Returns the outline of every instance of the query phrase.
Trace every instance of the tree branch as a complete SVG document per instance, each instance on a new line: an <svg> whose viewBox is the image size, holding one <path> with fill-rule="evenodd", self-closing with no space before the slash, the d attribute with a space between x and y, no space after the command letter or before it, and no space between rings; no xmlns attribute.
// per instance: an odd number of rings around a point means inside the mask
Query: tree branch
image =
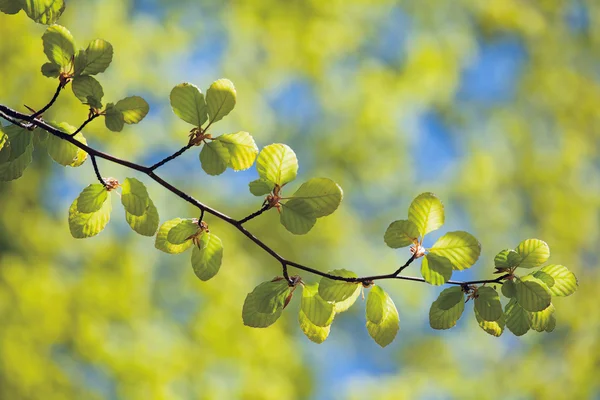
<svg viewBox="0 0 600 400"><path fill-rule="evenodd" d="M100 114L93 113L89 118L85 120L82 124L74 133L70 134L71 137L73 137L77 135L78 133L82 131L82 130L85 126L96 118L100 116Z"/></svg>
<svg viewBox="0 0 600 400"><path fill-rule="evenodd" d="M91 160L93 167L95 173L97 178L100 182L106 189L107 185L105 181L101 175L97 164L96 158L94 155L90 155Z"/></svg>
<svg viewBox="0 0 600 400"><path fill-rule="evenodd" d="M195 145L191 142L173 154L156 163L148 168L151 171L153 171L161 166L183 154L183 153Z"/></svg>
<svg viewBox="0 0 600 400"><path fill-rule="evenodd" d="M29 117L32 119L34 119L40 116L52 106L57 99L61 91L65 86L66 82L64 84L62 80L61 80L55 92L54 96L53 96L48 104L38 111L34 113Z"/></svg>
<svg viewBox="0 0 600 400"><path fill-rule="evenodd" d="M0 117L23 128L37 127L76 146L89 154L97 177L100 181L104 182L97 167L96 158L101 158L114 163L143 173L163 187L183 200L200 209L202 218L205 212L210 214L233 226L282 265L282 273L289 283L288 266L329 279L355 283L369 284L376 280L395 279L427 283L423 278L398 275L416 259L415 253L410 257L407 262L392 273L388 274L353 278L342 277L326 273L293 261L285 259L244 227L244 223L262 214L267 210L269 206L264 206L257 211L240 220L234 219L223 213L204 204L166 181L154 173L155 169L180 155L193 146L189 144L165 159L149 167L125 160L97 150L76 140L69 134L53 127L45 122L30 115L21 113L6 106L0 104ZM446 284L466 286L473 284L498 283L507 278L508 274L489 280L467 281L458 281L448 280ZM79 131L94 118L90 118L80 127ZM18 120L28 121L30 124L24 124ZM52 105L55 98L48 104ZM49 106L42 109L45 111Z"/></svg>

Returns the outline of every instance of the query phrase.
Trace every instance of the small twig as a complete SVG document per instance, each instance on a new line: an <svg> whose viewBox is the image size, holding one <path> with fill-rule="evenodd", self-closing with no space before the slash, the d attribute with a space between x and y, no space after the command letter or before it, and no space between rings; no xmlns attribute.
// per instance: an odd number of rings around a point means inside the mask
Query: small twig
<svg viewBox="0 0 600 400"><path fill-rule="evenodd" d="M65 86L66 84L61 81L58 86L54 95L48 104L38 111L32 114L29 118L34 119L41 115L51 107L57 99L61 91Z"/></svg>
<svg viewBox="0 0 600 400"><path fill-rule="evenodd" d="M73 137L77 135L78 133L82 131L82 130L85 126L96 118L100 116L100 114L93 113L87 120L85 120L82 124L74 133L70 134L71 137Z"/></svg>
<svg viewBox="0 0 600 400"><path fill-rule="evenodd" d="M97 164L96 158L95 156L90 154L90 156L93 167L95 173L97 178L100 182L105 188L108 188L107 184L101 175Z"/></svg>
<svg viewBox="0 0 600 400"><path fill-rule="evenodd" d="M151 172L158 168L170 161L178 157L183 154L183 153L195 145L191 142L173 154L156 163L148 168Z"/></svg>
<svg viewBox="0 0 600 400"><path fill-rule="evenodd" d="M199 220L200 224L202 222L204 218L205 210L203 209L201 209L200 218L199 216Z"/></svg>
<svg viewBox="0 0 600 400"><path fill-rule="evenodd" d="M265 204L257 211L238 221L237 220L237 224L241 225L245 223L254 218L259 216L270 208L269 204Z"/></svg>

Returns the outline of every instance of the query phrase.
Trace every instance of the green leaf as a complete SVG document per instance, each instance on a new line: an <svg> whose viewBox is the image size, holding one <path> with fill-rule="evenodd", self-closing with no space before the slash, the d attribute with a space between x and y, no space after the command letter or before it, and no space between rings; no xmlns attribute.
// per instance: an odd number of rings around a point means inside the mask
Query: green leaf
<svg viewBox="0 0 600 400"><path fill-rule="evenodd" d="M42 37L43 42L44 52L50 62L60 66L65 70L69 69L68 67L71 63L75 53L75 46L74 39L70 32L65 27L58 25L53 25L48 27Z"/></svg>
<svg viewBox="0 0 600 400"><path fill-rule="evenodd" d="M351 296L346 299L342 301L336 302L333 303L334 307L334 312L337 314L347 311L354 304L360 295L361 293L360 287L358 291L357 289Z"/></svg>
<svg viewBox="0 0 600 400"><path fill-rule="evenodd" d="M548 322L545 329L546 332L550 332L554 331L556 324L556 319L554 314L551 314L549 318Z"/></svg>
<svg viewBox="0 0 600 400"><path fill-rule="evenodd" d="M429 313L430 326L434 329L441 330L449 329L456 325L464 310L464 295L460 286L450 288L446 289L441 292L437 300L432 303Z"/></svg>
<svg viewBox="0 0 600 400"><path fill-rule="evenodd" d="M4 147L4 146L9 144L8 137L9 136L5 134L2 128L2 124L0 122L0 150L1 152ZM7 147L8 149L8 146Z"/></svg>
<svg viewBox="0 0 600 400"><path fill-rule="evenodd" d="M220 142L226 147L229 152L230 156L228 163L228 166L237 171L245 170L251 167L255 160L258 153L258 149L251 135L246 132L236 132L238 133L224 134L214 139Z"/></svg>
<svg viewBox="0 0 600 400"><path fill-rule="evenodd" d="M267 327L276 321L279 317L284 307L285 301L291 291L285 279L281 279L268 282L264 282L257 286L252 292L248 294L245 300L242 312L243 321L245 325L253 327Z"/></svg>
<svg viewBox="0 0 600 400"><path fill-rule="evenodd" d="M56 22L62 14L65 8L65 2L62 0L21 0L21 4L23 9L29 17L36 22L46 25L50 25Z"/></svg>
<svg viewBox="0 0 600 400"><path fill-rule="evenodd" d="M324 277L319 282L318 292L322 299L329 302L338 303L343 302L352 298L356 298L360 292L361 285L359 283L336 280ZM344 269L338 269L327 272L330 275L348 278L354 278L358 277L355 273ZM351 305L344 304L346 310L355 302L353 300ZM334 310L338 312L342 311Z"/></svg>
<svg viewBox="0 0 600 400"><path fill-rule="evenodd" d="M176 218L171 220L164 222L160 227L156 236L155 245L156 248L164 252L171 254L177 254L182 252L188 249L193 244L192 240L188 240L180 244L174 244L168 241L168 237L170 230L175 227L179 225L184 220L180 218Z"/></svg>
<svg viewBox="0 0 600 400"><path fill-rule="evenodd" d="M366 310L366 326L370 335L380 347L385 347L393 341L399 329L399 316L394 303L387 293L378 286L374 286L370 291L367 299Z"/></svg>
<svg viewBox="0 0 600 400"><path fill-rule="evenodd" d="M236 91L232 82L226 79L220 79L212 83L212 84L207 91L206 102L211 124L220 120L231 112L235 106L236 102Z"/></svg>
<svg viewBox="0 0 600 400"><path fill-rule="evenodd" d="M120 100L116 103L114 107L118 110L122 112L125 123L130 124L137 124L146 116L149 111L149 106L147 102L142 98L138 96L131 96Z"/></svg>
<svg viewBox="0 0 600 400"><path fill-rule="evenodd" d="M486 321L498 321L503 314L503 311L497 291L491 287L485 286L477 288L477 296L474 301L474 307L481 318Z"/></svg>
<svg viewBox="0 0 600 400"><path fill-rule="evenodd" d="M463 270L471 267L476 262L480 255L481 251L481 246L477 239L469 233L462 231L455 231L447 233L438 239L429 251L431 253L445 257L450 260L455 270Z"/></svg>
<svg viewBox="0 0 600 400"><path fill-rule="evenodd" d="M299 312L299 323L301 328L303 332L308 338L310 340L318 344L322 343L329 336L331 326L330 325L323 327L318 326L312 323L308 318L304 312L301 309Z"/></svg>
<svg viewBox="0 0 600 400"><path fill-rule="evenodd" d="M179 223L172 227L169 231L167 237L168 242L176 245L184 243L200 233L200 227L196 220L188 219L182 219Z"/></svg>
<svg viewBox="0 0 600 400"><path fill-rule="evenodd" d="M551 301L551 295L548 289L543 282L531 275L527 275L516 280L515 285L516 300L526 311L535 312L543 310L549 306Z"/></svg>
<svg viewBox="0 0 600 400"><path fill-rule="evenodd" d="M329 178L312 178L301 185L299 189L293 194L293 199L301 199L310 205L314 211L314 216L317 218L323 217L331 214L337 209L341 202L343 197L343 192L340 186Z"/></svg>
<svg viewBox="0 0 600 400"><path fill-rule="evenodd" d="M87 153L76 146L54 135L49 135L45 142L46 150L53 160L64 166L79 167L87 158ZM75 132L76 128L69 124L64 122L60 123L50 123L50 125L67 133L71 134ZM81 131L73 138L84 144L88 144Z"/></svg>
<svg viewBox="0 0 600 400"><path fill-rule="evenodd" d="M102 39L96 39L89 43L89 44L85 51L85 57L80 57L81 67L77 69L81 70L80 74L85 75L94 75L105 71L112 61L113 55L113 48L110 43Z"/></svg>
<svg viewBox="0 0 600 400"><path fill-rule="evenodd" d="M0 164L0 181L8 181L20 178L24 171L32 160L33 147L32 132L15 125L10 125L7 127L3 127L2 129L6 135L6 140L9 145L4 145L0 153L0 160L3 160Z"/></svg>
<svg viewBox="0 0 600 400"><path fill-rule="evenodd" d="M91 213L100 210L105 202L107 198L109 193L105 187L101 184L89 184L80 194L77 200L77 211L81 213Z"/></svg>
<svg viewBox="0 0 600 400"><path fill-rule="evenodd" d="M494 262L497 269L503 270L507 269L512 268L518 265L521 260L521 256L515 251L510 249L505 249L498 253L495 257Z"/></svg>
<svg viewBox="0 0 600 400"><path fill-rule="evenodd" d="M61 67L57 64L48 62L42 65L41 70L42 74L47 77L51 78L55 78L59 76Z"/></svg>
<svg viewBox="0 0 600 400"><path fill-rule="evenodd" d="M530 327L538 332L542 332L546 330L551 322L551 318L552 318L555 311L555 308L551 303L547 308L541 311L537 312L528 312L527 314L529 318L529 323Z"/></svg>
<svg viewBox="0 0 600 400"><path fill-rule="evenodd" d="M173 88L170 94L170 103L174 113L182 120L198 127L202 125L207 121L208 117L207 113L208 109L203 95L199 89L194 85L190 83L181 83Z"/></svg>
<svg viewBox="0 0 600 400"><path fill-rule="evenodd" d="M532 274L534 276L544 282L552 295L557 296L568 296L574 293L577 289L578 284L577 279L573 273L568 270L565 266L552 264L544 267Z"/></svg>
<svg viewBox="0 0 600 400"><path fill-rule="evenodd" d="M126 220L130 227L136 232L141 235L148 236L153 236L156 232L158 227L159 221L159 216L156 208L154 204L150 198L148 200L148 205L144 214L140 216L136 216L131 214L126 211Z"/></svg>
<svg viewBox="0 0 600 400"><path fill-rule="evenodd" d="M0 0L0 12L2 12L10 15L18 13L22 8L22 5L21 0Z"/></svg>
<svg viewBox="0 0 600 400"><path fill-rule="evenodd" d="M544 242L538 239L527 239L519 244L515 251L521 256L521 260L518 266L522 268L534 268L540 266L547 261L550 255L550 251L548 245Z"/></svg>
<svg viewBox="0 0 600 400"><path fill-rule="evenodd" d="M415 224L421 236L422 236L441 227L444 222L444 208L442 202L432 193L422 193L414 199L409 207L408 215L408 219Z"/></svg>
<svg viewBox="0 0 600 400"><path fill-rule="evenodd" d="M101 101L104 95L103 88L97 80L91 76L77 76L73 78L72 84L72 88L73 92L78 99L84 104L93 105L100 105L94 108L102 108ZM93 98L95 102L90 102L89 97Z"/></svg>
<svg viewBox="0 0 600 400"><path fill-rule="evenodd" d="M282 186L296 178L298 169L298 161L294 152L290 147L284 144L272 144L263 148L258 156L256 167L259 175L262 180Z"/></svg>
<svg viewBox="0 0 600 400"><path fill-rule="evenodd" d="M121 201L127 213L128 213L134 216L142 216L147 210L150 200L149 195L145 186L142 182L135 178L126 178L121 185L122 190Z"/></svg>
<svg viewBox="0 0 600 400"><path fill-rule="evenodd" d="M334 306L332 303L327 302L320 297L318 293L318 284L316 283L311 285L305 284L303 288L301 303L301 310L312 324L319 327L325 327L331 324L335 315Z"/></svg>
<svg viewBox="0 0 600 400"><path fill-rule="evenodd" d="M256 180L249 183L249 189L252 194L256 196L260 196L265 195L271 192L274 188L274 183L266 180L262 178Z"/></svg>
<svg viewBox="0 0 600 400"><path fill-rule="evenodd" d="M205 231L199 238L198 246L194 246L193 248L191 260L193 269L197 277L203 281L207 281L213 277L218 273L222 262L223 248L221 240L215 235Z"/></svg>
<svg viewBox="0 0 600 400"><path fill-rule="evenodd" d="M445 257L430 253L423 257L421 272L424 279L429 283L433 285L442 285L451 278L453 270L451 262Z"/></svg>
<svg viewBox="0 0 600 400"><path fill-rule="evenodd" d="M203 146L199 156L202 167L205 172L210 175L218 175L224 172L229 164L230 154L227 148L219 141L209 141L203 145Z"/></svg>
<svg viewBox="0 0 600 400"><path fill-rule="evenodd" d="M520 336L526 333L530 330L529 321L529 317L527 311L522 308L515 298L513 298L508 303L505 308L505 314L506 326L511 332L517 336Z"/></svg>
<svg viewBox="0 0 600 400"><path fill-rule="evenodd" d="M419 234L418 228L416 226L411 220L398 220L391 223L384 234L384 240L387 245L392 248L402 248L414 244L418 240Z"/></svg>
<svg viewBox="0 0 600 400"><path fill-rule="evenodd" d="M307 201L300 199L293 199L281 204L282 206L280 216L280 223L290 232L297 235L307 234L312 228L316 222L316 218L314 214L315 213L313 208Z"/></svg>
<svg viewBox="0 0 600 400"><path fill-rule="evenodd" d="M507 280L503 282L501 290L503 295L508 298L512 298L516 297L516 286L513 280Z"/></svg>
<svg viewBox="0 0 600 400"><path fill-rule="evenodd" d="M113 103L107 103L105 111L105 124L108 129L114 132L119 132L123 130L124 124L124 115L120 110L115 107Z"/></svg>
<svg viewBox="0 0 600 400"><path fill-rule="evenodd" d="M487 321L482 318L479 314L476 307L474 308L476 319L479 325L484 331L493 336L498 337L503 333L506 324L506 320L503 312L500 317L497 321Z"/></svg>
<svg viewBox="0 0 600 400"><path fill-rule="evenodd" d="M86 67L87 59L86 51L84 49L80 49L75 53L74 62L74 76L80 76L84 68Z"/></svg>
<svg viewBox="0 0 600 400"><path fill-rule="evenodd" d="M79 197L75 199L69 210L69 217L68 219L70 231L74 238L85 238L94 236L100 233L108 223L110 219L110 215L112 208L110 197L110 195L108 195L100 208L96 211L90 213L78 212L79 207L78 205Z"/></svg>

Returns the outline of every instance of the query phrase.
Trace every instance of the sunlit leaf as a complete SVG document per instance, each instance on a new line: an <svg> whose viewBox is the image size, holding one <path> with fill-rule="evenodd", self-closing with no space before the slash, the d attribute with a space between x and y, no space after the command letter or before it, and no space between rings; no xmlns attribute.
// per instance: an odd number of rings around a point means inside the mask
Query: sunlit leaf
<svg viewBox="0 0 600 400"><path fill-rule="evenodd" d="M331 324L324 327L318 326L311 322L304 312L301 309L299 312L299 322L301 329L308 339L315 343L319 344L326 340L330 332Z"/></svg>
<svg viewBox="0 0 600 400"><path fill-rule="evenodd" d="M191 219L181 219L178 224L174 225L169 231L167 235L167 239L169 243L177 245L184 243L189 240L200 232L200 227L196 221Z"/></svg>
<svg viewBox="0 0 600 400"><path fill-rule="evenodd" d="M223 253L223 246L221 240L215 235L208 232L203 232L199 239L198 246L194 246L193 248L191 260L193 269L197 277L205 282L217 274L221 266Z"/></svg>
<svg viewBox="0 0 600 400"><path fill-rule="evenodd" d="M430 253L442 256L450 260L455 270L461 270L469 268L476 262L480 255L481 251L481 246L477 239L469 233L462 231L455 231L447 233L438 239L429 251Z"/></svg>
<svg viewBox="0 0 600 400"><path fill-rule="evenodd" d="M549 318L548 322L545 329L546 332L553 332L556 326L556 318L554 314L551 314Z"/></svg>
<svg viewBox="0 0 600 400"><path fill-rule="evenodd" d="M506 326L511 332L517 336L520 336L528 332L530 328L529 323L529 317L527 311L520 306L515 297L508 302L505 308L505 314Z"/></svg>
<svg viewBox="0 0 600 400"><path fill-rule="evenodd" d="M429 313L430 326L434 329L441 330L449 329L456 325L464 310L464 295L461 288L457 286L443 290L440 294L437 300L432 303Z"/></svg>
<svg viewBox="0 0 600 400"><path fill-rule="evenodd" d="M0 12L2 12L8 14L15 14L19 12L22 8L22 4L21 0L0 0Z"/></svg>
<svg viewBox="0 0 600 400"><path fill-rule="evenodd" d="M55 78L59 76L61 68L60 66L54 63L48 62L49 63L44 63L41 68L41 71L44 76L52 78Z"/></svg>
<svg viewBox="0 0 600 400"><path fill-rule="evenodd" d="M542 332L546 330L551 322L551 319L555 311L554 305L550 304L547 308L541 311L537 312L528 312L527 314L529 318L529 323L530 327L538 332Z"/></svg>
<svg viewBox="0 0 600 400"><path fill-rule="evenodd" d="M205 172L210 175L218 175L224 172L229 164L230 154L228 149L219 141L209 141L203 145L203 146L199 156L202 167Z"/></svg>
<svg viewBox="0 0 600 400"><path fill-rule="evenodd" d="M380 347L385 347L393 341L399 329L399 317L398 312L392 300L386 292L377 285L371 288L368 296L366 306L366 323L367 329L370 335Z"/></svg>
<svg viewBox="0 0 600 400"><path fill-rule="evenodd" d="M264 282L257 286L252 292L248 294L245 300L242 312L242 316L244 324L253 327L267 327L276 321L280 316L285 304L285 300L290 293L291 289L288 285L286 279L276 280L277 281Z"/></svg>
<svg viewBox="0 0 600 400"><path fill-rule="evenodd" d="M528 275L515 280L515 289L516 299L518 302L526 311L535 312L543 310L549 306L551 301L551 295L548 289L543 282L531 275Z"/></svg>
<svg viewBox="0 0 600 400"><path fill-rule="evenodd" d="M361 285L359 283L351 282L347 282L340 280L336 280L324 277L319 282L318 292L322 299L329 302L338 303L343 302L354 297L354 301L358 295L356 294L360 292ZM338 269L327 272L330 275L348 278L354 278L358 277L355 273L344 269ZM346 310L352 305L344 304ZM334 310L337 312L341 312L343 310Z"/></svg>
<svg viewBox="0 0 600 400"><path fill-rule="evenodd" d="M100 107L95 108L101 108L101 101L104 95L103 89L99 82L91 76L84 75L86 76L77 76L73 78L72 84L72 88L73 92L78 99L84 104L94 105L96 104L90 104L89 98L90 96L95 99L97 103L100 103Z"/></svg>
<svg viewBox="0 0 600 400"><path fill-rule="evenodd" d="M61 165L75 167L81 166L87 158L87 153L69 142L53 135L49 135L45 143L48 154L52 157L52 159ZM70 134L75 132L76 128L64 122L59 123L49 123L53 126ZM88 144L81 131L73 138L84 144Z"/></svg>
<svg viewBox="0 0 600 400"><path fill-rule="evenodd" d="M314 211L314 216L317 218L323 217L331 214L337 209L343 198L343 192L340 186L329 178L312 178L301 185L293 195L293 199L302 199L305 203L309 204Z"/></svg>
<svg viewBox="0 0 600 400"><path fill-rule="evenodd" d="M173 88L170 94L170 103L174 113L184 121L196 126L199 127L207 121L208 117L207 113L208 109L203 95L199 89L194 85L190 83L181 83Z"/></svg>
<svg viewBox="0 0 600 400"><path fill-rule="evenodd" d="M419 231L415 224L409 220L398 220L391 223L384 234L384 240L387 245L392 248L402 248L413 244L419 238Z"/></svg>
<svg viewBox="0 0 600 400"><path fill-rule="evenodd" d="M260 196L265 195L271 192L275 185L271 182L261 178L256 180L249 183L249 189L252 194L256 196Z"/></svg>
<svg viewBox="0 0 600 400"><path fill-rule="evenodd" d="M102 39L96 39L89 43L89 44L85 51L85 57L81 58L82 65L80 69L82 75L94 75L105 71L112 61L113 55L113 48L110 43Z"/></svg>
<svg viewBox="0 0 600 400"><path fill-rule="evenodd" d="M16 179L22 176L23 172L32 161L33 146L32 133L15 125L11 125L4 127L2 129L6 135L8 145L4 145L0 153L0 181L8 181Z"/></svg>
<svg viewBox="0 0 600 400"><path fill-rule="evenodd" d="M36 22L47 25L55 23L62 14L65 8L65 4L64 0L21 0L21 5L23 9L30 18Z"/></svg>
<svg viewBox="0 0 600 400"><path fill-rule="evenodd" d="M506 324L506 320L503 312L500 317L497 321L487 321L482 318L479 314L476 307L474 309L476 319L479 325L484 331L493 336L498 337L503 333Z"/></svg>
<svg viewBox="0 0 600 400"><path fill-rule="evenodd" d="M107 103L105 111L105 124L108 129L114 132L119 132L123 129L124 125L124 115L120 110L115 107L113 103Z"/></svg>
<svg viewBox="0 0 600 400"><path fill-rule="evenodd" d="M477 289L477 296L474 301L474 306L480 318L486 321L498 321L503 314L503 310L500 301L499 296L496 290L488 286L482 286Z"/></svg>
<svg viewBox="0 0 600 400"><path fill-rule="evenodd" d="M409 207L408 215L408 219L414 223L420 234L422 236L441 227L444 222L444 208L442 203L439 198L432 193L422 193L414 199Z"/></svg>
<svg viewBox="0 0 600 400"><path fill-rule="evenodd" d="M218 141L226 147L229 152L230 156L228 163L229 167L236 171L240 171L250 168L254 162L258 153L258 149L254 140L250 134L246 132L236 132L238 133L224 134L214 139Z"/></svg>
<svg viewBox="0 0 600 400"><path fill-rule="evenodd" d="M284 144L271 144L262 149L256 161L256 168L261 179L282 186L289 182L293 181L296 177L298 169L298 161L294 152L290 147Z"/></svg>
<svg viewBox="0 0 600 400"><path fill-rule="evenodd" d="M212 84L207 91L206 100L210 122L213 123L220 120L232 111L236 103L236 91L232 82L226 79L220 79L212 83Z"/></svg>
<svg viewBox="0 0 600 400"><path fill-rule="evenodd" d="M156 232L158 227L159 221L159 217L158 212L154 204L150 198L148 200L148 205L144 214L140 216L136 216L131 214L126 211L126 220L130 227L136 232L141 235L148 236L153 236Z"/></svg>
<svg viewBox="0 0 600 400"><path fill-rule="evenodd" d="M89 184L80 194L77 200L77 211L83 213L89 213L97 211L102 207L106 200L109 194L104 185L100 184Z"/></svg>
<svg viewBox="0 0 600 400"><path fill-rule="evenodd" d="M314 214L314 210L312 206L303 199L292 199L282 204L280 219L281 224L290 232L297 235L307 234L312 228L316 222L316 218Z"/></svg>
<svg viewBox="0 0 600 400"><path fill-rule="evenodd" d="M46 29L42 37L43 42L44 52L50 62L60 66L65 70L71 64L75 51L75 45L73 37L69 31L65 27L58 25L52 25Z"/></svg>
<svg viewBox="0 0 600 400"><path fill-rule="evenodd" d="M500 252L495 256L494 261L495 267L502 270L511 268L517 266L521 260L521 256L515 251L510 249L505 249Z"/></svg>
<svg viewBox="0 0 600 400"><path fill-rule="evenodd" d="M453 269L451 262L446 258L433 253L429 253L423 257L421 272L424 279L429 283L433 285L441 285L450 279L452 275Z"/></svg>
<svg viewBox="0 0 600 400"><path fill-rule="evenodd" d="M310 321L313 324L319 327L325 327L331 324L335 315L334 309L334 305L322 299L318 292L318 283L313 284L305 284L303 288L301 303L301 310Z"/></svg>
<svg viewBox="0 0 600 400"><path fill-rule="evenodd" d="M164 222L160 227L157 233L155 243L155 247L160 250L170 254L177 254L182 252L186 250L193 245L192 240L187 240L180 244L174 244L168 241L168 237L170 230L182 223L182 221L187 221L180 218L176 218L171 220Z"/></svg>
<svg viewBox="0 0 600 400"><path fill-rule="evenodd" d="M503 282L501 290L503 295L508 298L512 298L516 297L516 288L515 284L513 280L507 280Z"/></svg>
<svg viewBox="0 0 600 400"><path fill-rule="evenodd" d="M68 221L71 234L74 238L85 238L94 236L100 233L108 223L110 219L110 214L112 210L110 195L108 195L100 208L96 211L89 213L78 212L78 204L79 198L75 199L70 208Z"/></svg>
<svg viewBox="0 0 600 400"><path fill-rule="evenodd" d="M577 289L578 284L576 276L564 266L560 265L556 265L548 265L533 273L534 276L544 282L552 295L557 296L568 296L574 293Z"/></svg>
<svg viewBox="0 0 600 400"><path fill-rule="evenodd" d="M122 191L121 200L126 212L134 216L142 216L146 211L150 201L149 195L145 186L142 182L135 178L126 178L121 184Z"/></svg>
<svg viewBox="0 0 600 400"><path fill-rule="evenodd" d="M518 266L521 268L534 268L540 266L547 261L550 255L550 251L548 245L544 242L538 239L527 239L519 244L515 251L521 256L521 260Z"/></svg>

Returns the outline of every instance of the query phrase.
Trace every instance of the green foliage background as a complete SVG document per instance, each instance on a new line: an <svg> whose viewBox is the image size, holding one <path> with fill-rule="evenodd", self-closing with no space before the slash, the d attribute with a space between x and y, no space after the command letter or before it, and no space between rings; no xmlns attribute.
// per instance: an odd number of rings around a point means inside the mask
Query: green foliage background
<svg viewBox="0 0 600 400"><path fill-rule="evenodd" d="M149 164L186 143L189 127L174 116L168 106L168 94L174 85L187 80L203 87L223 76L234 81L239 95L236 110L213 133L247 130L261 147L274 142L288 143L300 160L299 178L329 176L345 189L343 207L303 237L289 235L273 211L248 225L280 253L323 270L346 268L361 274L391 272L410 255L387 249L381 237L390 221L403 217L412 198L425 190L437 193L447 206L447 227L467 227L483 244L482 258L470 272L457 273L455 278L492 275L494 254L527 238L540 237L550 244L553 262L566 265L579 277L579 291L567 300L556 300L558 324L554 333L495 338L481 332L472 315L465 315L453 330L439 333L428 328L427 310L441 289L411 282L383 282L399 310L401 329L394 344L382 350L368 339L361 302L338 320L325 344L311 344L301 333L296 319L297 297L276 324L265 330L243 327L240 313L245 295L260 282L280 273L279 265L229 227L215 220L207 219L225 245L223 268L209 283L197 280L190 266L189 255L167 256L153 249L153 240L132 233L115 211L110 226L98 237L82 241L71 238L67 223L67 207L82 188L96 181L90 164L76 170L54 166L46 155L38 154L23 178L0 186L0 398L12 399L120 398L125 399L218 398L420 398L498 398L589 398L600 395L600 313L597 302L600 181L598 162L600 6L596 1L546 1L490 0L370 2L304 1L152 2L152 12L131 1L70 1L60 21L83 43L100 37L114 44L114 62L100 79L109 100L140 94L152 104L145 121L115 134L96 121L85 130L88 142L114 154ZM45 60L40 37L45 29L20 13L16 16L0 15L0 100L4 105L42 107L54 92L56 83L38 72ZM258 209L261 200L248 193L247 184L256 172L209 177L201 171L196 152L192 151L160 172L208 204L238 218ZM491 101L460 96L463 72L476 63L485 46L508 37L519 42L526 54L511 98ZM273 107L273 98L294 79L311 84L318 113L281 116ZM422 133L417 119L434 111L449 128L447 141L457 155L443 167L433 161L441 145ZM144 179L163 221L177 217L197 217L195 211ZM78 126L88 112L68 89L46 116ZM397 35L399 56L380 44L382 26L406 23L405 36ZM132 174L100 160L103 175L123 179ZM573 27L572 16L581 7L589 21L582 30ZM389 20L399 9L404 18Z"/></svg>

